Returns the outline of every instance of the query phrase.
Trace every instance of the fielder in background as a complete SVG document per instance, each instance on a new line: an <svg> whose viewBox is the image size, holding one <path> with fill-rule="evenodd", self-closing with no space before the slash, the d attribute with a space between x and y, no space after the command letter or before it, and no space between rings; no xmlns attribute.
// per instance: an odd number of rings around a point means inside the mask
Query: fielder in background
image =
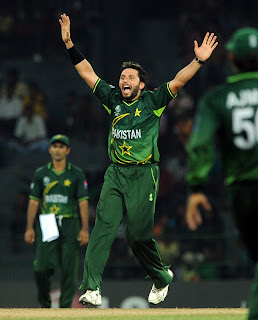
<svg viewBox="0 0 258 320"><path fill-rule="evenodd" d="M218 140L222 158L224 178L231 210L235 222L243 242L248 249L255 264L256 272L250 302L249 320L258 319L258 212L258 82L258 30L253 28L244 28L236 31L226 45L229 60L236 74L227 78L225 83L206 93L200 101L197 112L192 134L187 148L189 156L189 171L187 176L190 192L188 199L186 218L190 229L194 230L203 222L198 207L200 206L207 210L211 209L210 203L204 193L204 186L215 159L215 135Z"/></svg>
<svg viewBox="0 0 258 320"><path fill-rule="evenodd" d="M67 161L67 157L70 152L70 146L68 137L60 134L51 137L49 151L52 161L40 168L36 170L30 190L29 203L27 215L27 227L25 235L25 241L29 244L33 244L36 239L36 258L34 262L34 271L36 284L38 291L38 300L42 308L51 308L50 290L51 284L51 279L58 264L61 266L61 295L59 303L61 308L70 308L76 291L79 259L79 247L87 244L89 239L88 226L88 186L83 172L81 169ZM34 224L40 206L39 220L36 226L36 233L34 230Z"/></svg>
<svg viewBox="0 0 258 320"><path fill-rule="evenodd" d="M124 215L126 215L126 237L133 252L148 275L154 283L148 298L149 303L157 304L165 299L169 285L173 279L173 273L162 261L155 241L153 237L154 213L159 181L159 154L157 146L160 116L171 99L175 98L177 93L196 73L210 56L218 44L214 35L207 33L200 48L195 40L194 47L196 58L176 75L174 79L160 86L154 91L145 91L146 73L139 64L132 62L126 62L122 64L118 89L108 84L97 76L90 64L72 42L70 32L70 18L63 13L60 20L62 37L72 62L80 75L100 100L110 116L110 128L108 140L108 146L109 156L112 163L106 171L104 184L97 207L95 226L86 252L83 279L81 289L85 292L79 299L80 303L84 304L101 305L101 286L103 271L109 255L110 249Z"/></svg>

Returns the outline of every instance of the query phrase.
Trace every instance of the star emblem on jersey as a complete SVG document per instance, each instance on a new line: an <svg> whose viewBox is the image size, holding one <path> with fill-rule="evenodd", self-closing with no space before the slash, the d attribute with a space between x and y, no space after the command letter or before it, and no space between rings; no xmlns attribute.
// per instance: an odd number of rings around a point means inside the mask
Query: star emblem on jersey
<svg viewBox="0 0 258 320"><path fill-rule="evenodd" d="M55 204L50 208L51 213L58 214L59 209L60 210L59 206L58 208Z"/></svg>
<svg viewBox="0 0 258 320"><path fill-rule="evenodd" d="M69 187L71 185L71 181L68 179L64 181L64 185Z"/></svg>
<svg viewBox="0 0 258 320"><path fill-rule="evenodd" d="M143 112L137 108L136 107L135 116L135 117L138 116L140 117L140 113Z"/></svg>
<svg viewBox="0 0 258 320"><path fill-rule="evenodd" d="M133 146L129 146L125 144L127 143L124 141L122 146L119 146L120 149L121 147L122 153L123 156L125 153L129 155L130 156L131 155L129 151L132 147Z"/></svg>

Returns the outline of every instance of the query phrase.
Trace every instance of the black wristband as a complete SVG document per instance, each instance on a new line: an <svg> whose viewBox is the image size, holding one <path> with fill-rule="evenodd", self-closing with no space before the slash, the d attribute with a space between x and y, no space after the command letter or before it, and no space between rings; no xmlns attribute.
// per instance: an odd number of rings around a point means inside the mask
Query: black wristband
<svg viewBox="0 0 258 320"><path fill-rule="evenodd" d="M76 65L85 59L84 55L80 52L76 46L75 45L69 49L67 49L68 55L70 59L74 66L75 65Z"/></svg>
<svg viewBox="0 0 258 320"><path fill-rule="evenodd" d="M195 60L200 64L203 65L205 62L196 57L195 56Z"/></svg>

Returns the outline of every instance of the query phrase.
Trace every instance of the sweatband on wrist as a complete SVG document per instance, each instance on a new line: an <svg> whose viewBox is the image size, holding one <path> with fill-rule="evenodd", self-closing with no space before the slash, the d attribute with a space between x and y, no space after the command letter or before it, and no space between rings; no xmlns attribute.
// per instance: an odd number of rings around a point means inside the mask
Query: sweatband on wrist
<svg viewBox="0 0 258 320"><path fill-rule="evenodd" d="M76 65L85 59L84 55L80 52L76 46L75 45L69 49L67 49L68 55L70 59L74 66L75 65Z"/></svg>
<svg viewBox="0 0 258 320"><path fill-rule="evenodd" d="M205 62L196 57L195 56L195 60L200 64L203 65Z"/></svg>

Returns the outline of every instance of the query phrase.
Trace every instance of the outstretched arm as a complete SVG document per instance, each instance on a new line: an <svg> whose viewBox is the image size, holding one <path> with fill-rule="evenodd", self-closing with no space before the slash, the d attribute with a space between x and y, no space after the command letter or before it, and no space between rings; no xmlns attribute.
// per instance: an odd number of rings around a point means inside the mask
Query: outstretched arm
<svg viewBox="0 0 258 320"><path fill-rule="evenodd" d="M96 75L90 63L83 57L84 59L80 62L75 65L75 67L80 75L86 82L92 90L97 81L99 77ZM68 50L73 50L74 45L71 39L70 26L70 21L69 16L65 15L67 14L62 14L60 19L59 20L60 25L61 27L61 31L62 39L64 42Z"/></svg>
<svg viewBox="0 0 258 320"><path fill-rule="evenodd" d="M201 67L204 62L210 57L213 51L217 46L219 42L215 42L217 38L213 33L209 34L208 31L205 36L201 46L199 47L197 42L195 39L194 44L194 50L196 57L196 58L200 60L199 62L195 59L188 65L178 72L173 80L170 81L169 86L170 89L173 94L175 94L194 76Z"/></svg>

